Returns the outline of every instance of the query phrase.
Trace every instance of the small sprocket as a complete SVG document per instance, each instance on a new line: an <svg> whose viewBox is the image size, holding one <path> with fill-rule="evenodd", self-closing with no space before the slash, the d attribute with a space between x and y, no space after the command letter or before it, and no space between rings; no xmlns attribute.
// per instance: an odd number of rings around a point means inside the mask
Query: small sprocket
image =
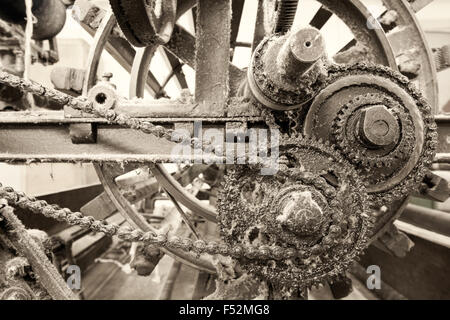
<svg viewBox="0 0 450 320"><path fill-rule="evenodd" d="M367 170L372 170L378 168L389 167L395 164L398 159L402 160L413 151L414 143L414 125L407 112L405 112L399 102L385 95L374 93L368 93L356 97L348 103L344 105L337 115L333 123L333 130L334 140L339 148L346 156L350 161L356 165L360 165ZM373 106L384 105L391 112L402 131L402 135L394 138L392 142L380 148L367 148L357 135L353 134L357 129L359 119L364 111Z"/></svg>

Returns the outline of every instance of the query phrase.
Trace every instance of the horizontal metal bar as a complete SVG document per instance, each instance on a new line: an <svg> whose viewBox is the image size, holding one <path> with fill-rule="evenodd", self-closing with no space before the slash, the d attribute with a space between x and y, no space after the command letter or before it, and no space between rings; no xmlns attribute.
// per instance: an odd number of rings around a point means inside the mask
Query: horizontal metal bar
<svg viewBox="0 0 450 320"><path fill-rule="evenodd" d="M189 122L200 121L204 124L209 124L231 122L247 122L252 123L259 122L263 123L263 118L256 116L216 117L206 117L196 116L187 112L178 112L178 116L172 114L169 118L162 109L164 108L164 104L155 104L155 108L151 106L148 108L143 107L139 110L130 106L128 110L126 105L115 109L119 112L137 118L141 118L147 121L155 123L162 123ZM88 123L105 124L109 122L104 118L67 116L63 111L40 111L38 112L0 112L0 124L36 124L65 124ZM161 112L153 112L154 109L161 109ZM174 110L176 105L173 105Z"/></svg>
<svg viewBox="0 0 450 320"><path fill-rule="evenodd" d="M446 163L450 163L450 115L445 115L441 114L435 116L435 120L437 125L438 138L438 142L437 151L438 154L436 158L437 162Z"/></svg>
<svg viewBox="0 0 450 320"><path fill-rule="evenodd" d="M450 237L437 233L428 230L402 221L398 220L393 223L399 230L405 233L409 236L411 235L415 236L432 243L450 249Z"/></svg>
<svg viewBox="0 0 450 320"><path fill-rule="evenodd" d="M404 211L402 215L399 220L436 233L441 234L445 236L450 237L450 213L445 212L415 205L409 204Z"/></svg>
<svg viewBox="0 0 450 320"><path fill-rule="evenodd" d="M174 148L181 148L176 143L134 130L100 122L96 123L96 119L82 119L86 122L92 121L96 128L96 143L73 144L71 139L70 132L70 125L80 119L69 119L61 117L56 117L36 120L34 116L29 120L23 113L22 121L15 120L11 117L3 117L3 124L0 117L0 162L20 163L43 162L96 162L163 163L171 162L220 163L225 163L225 157L220 156L200 155L197 151L193 157L191 148L183 154L179 152L173 154ZM217 129L225 136L226 125L224 117L202 122L202 129ZM173 120L167 123L161 122L164 127L173 128L175 124ZM263 127L263 122L254 124L259 128ZM191 122L195 119L185 119Z"/></svg>
<svg viewBox="0 0 450 320"><path fill-rule="evenodd" d="M43 162L108 161L153 162L165 162L171 158L170 152L175 144L132 130L109 125L106 119L99 118L65 117L64 111L44 111L40 112L0 112L0 161L7 161L12 158L21 161L29 161L33 159L41 158ZM135 106L128 102L117 106L120 112L137 117L141 117L147 121L173 128L174 123L201 121L203 126L223 130L226 122L247 122L251 126L264 126L264 121L262 117L255 116L219 117L196 117L183 111L178 113L179 118L166 116L164 108L168 107L174 110L177 108L182 109L188 104L177 103L165 101ZM438 115L436 119L439 136L438 152L435 159L435 163L450 163L450 116ZM92 123L98 127L97 144L72 144L69 133L69 124ZM147 117L151 114L155 117Z"/></svg>
<svg viewBox="0 0 450 320"><path fill-rule="evenodd" d="M162 155L161 159L169 159L174 143L164 140L133 130L105 125L98 125L97 144L73 144L69 134L69 127L67 123L56 124L34 124L28 123L16 124L0 124L0 162L13 158L17 161L31 161L39 158L44 162L107 161L130 161L134 159L138 162L155 161L157 155Z"/></svg>
<svg viewBox="0 0 450 320"><path fill-rule="evenodd" d="M435 155L434 163L446 165L444 164L450 164L450 153L439 153Z"/></svg>

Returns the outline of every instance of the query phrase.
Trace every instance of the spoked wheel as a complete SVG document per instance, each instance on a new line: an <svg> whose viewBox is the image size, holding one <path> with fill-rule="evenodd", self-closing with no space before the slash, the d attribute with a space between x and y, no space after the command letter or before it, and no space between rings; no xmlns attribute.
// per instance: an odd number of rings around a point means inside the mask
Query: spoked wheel
<svg viewBox="0 0 450 320"><path fill-rule="evenodd" d="M123 195L116 183L116 179L127 172L121 164L96 164L94 165L100 180L104 186L106 192L119 211L131 225L144 231L156 231L130 203ZM99 60L104 47L112 30L116 24L116 20L112 12L108 12L105 16L97 32L89 57L89 65L87 71L86 81L82 92L87 95L88 91L95 85L95 82ZM198 259L195 254L191 254L176 250L170 251L163 250L168 254L177 260L203 271L214 273L215 270L209 259ZM161 164L153 169L159 176L164 176L164 181L174 179ZM148 53L154 54L157 47L149 47L144 55L137 54L137 61L140 57L145 59ZM183 189L183 193L192 201L202 203ZM131 82L141 85L141 81L135 82ZM215 216L209 215L210 220Z"/></svg>
<svg viewBox="0 0 450 320"><path fill-rule="evenodd" d="M334 61L341 64L349 64L363 60L383 65L402 72L415 82L434 107L437 104L436 74L430 52L410 6L405 0L399 1L383 0L386 13L381 16L381 24L376 23L374 28L368 28L368 22L373 18L364 3L357 0L334 1L328 0L318 0L319 8L309 25L318 29L323 28L334 15L349 28L355 38L335 53ZM197 63L196 90L195 98L199 101L213 101L219 105L237 93L236 87L246 82L242 76L244 72L235 67L218 63L217 70L209 69ZM192 234L197 235L179 203L194 214L214 223L218 221L217 209L193 196L185 187L188 183L181 184L162 164L149 165L150 171L175 205ZM266 36L277 32L287 32L291 28L296 11L302 9L301 2L295 1L260 1L253 45L247 44L240 44L246 47L255 46ZM153 228L123 195L122 191L116 179L137 167L128 168L119 164L96 164L95 168L107 194L118 210L131 225L144 231L159 231ZM138 49L133 64L131 75L129 98L143 97L150 64L158 46L166 44L166 48L176 53L187 48L176 48L177 40L167 42L165 38L146 47ZM100 56L117 22L113 12L107 12L95 36L95 41L91 50L83 94L88 95L89 91L95 84ZM194 46L179 59L192 66L195 62L214 59L216 54L229 54L229 52L213 52L206 45L203 30L198 30L198 37ZM178 261L208 273L216 273L211 257L204 255L200 256L173 249L163 251ZM407 197L387 204L389 213L384 214L371 238L373 242L396 217L407 202ZM231 39L221 33L218 38L228 40L233 48L239 45L237 35L245 1L232 1L233 19L228 27L231 31ZM211 76L202 81L201 74L215 72L219 75L214 80L227 79L229 73L223 69L230 70L230 95L218 91L205 81L211 81ZM126 36L134 35L133 44L139 45L147 41L144 34L138 38L133 32L133 26L123 24L123 16L120 24ZM209 12L208 1L200 0L201 6L198 18L201 24ZM206 171L208 167L192 165L192 180ZM406 46L402 43L406 33L417 49L408 51ZM194 1L185 1L182 11L189 10L194 5ZM211 1L212 11L216 7L226 11L225 7L216 1ZM394 9L398 18L387 21L387 14L391 14ZM374 222L363 220L360 232L365 233L365 226ZM208 31L220 31L209 24ZM355 251L360 252L359 244ZM183 13L177 12L177 18ZM172 70L171 74L175 74L177 70ZM322 197L319 191L317 198ZM153 36L157 34L153 28ZM226 74L225 78L219 77Z"/></svg>

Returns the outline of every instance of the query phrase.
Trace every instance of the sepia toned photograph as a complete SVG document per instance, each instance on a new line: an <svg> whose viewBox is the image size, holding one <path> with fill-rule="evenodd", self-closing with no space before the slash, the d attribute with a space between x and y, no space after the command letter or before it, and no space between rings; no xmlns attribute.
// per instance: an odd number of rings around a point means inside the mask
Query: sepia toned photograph
<svg viewBox="0 0 450 320"><path fill-rule="evenodd" d="M149 301L143 308L161 308L170 319L254 316L271 319L284 310L279 304L287 300L450 300L450 13L449 0L0 0L0 300L64 300ZM300 308L294 301L292 312Z"/></svg>

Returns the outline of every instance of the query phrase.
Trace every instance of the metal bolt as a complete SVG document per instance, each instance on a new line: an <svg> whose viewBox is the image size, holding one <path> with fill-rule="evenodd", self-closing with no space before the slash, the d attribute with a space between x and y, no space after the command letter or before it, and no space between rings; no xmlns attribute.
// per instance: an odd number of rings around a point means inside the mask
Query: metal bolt
<svg viewBox="0 0 450 320"><path fill-rule="evenodd" d="M277 58L277 64L281 74L283 74L289 77L298 77L303 74L311 68L315 62L322 58L325 54L325 42L319 30L311 27L309 28L305 28L291 34L282 46Z"/></svg>
<svg viewBox="0 0 450 320"><path fill-rule="evenodd" d="M390 112L386 106L382 105L374 105L362 112L358 128L359 135L363 142L373 147L382 147L390 145L394 143L398 140L400 133L400 128L396 117Z"/></svg>

